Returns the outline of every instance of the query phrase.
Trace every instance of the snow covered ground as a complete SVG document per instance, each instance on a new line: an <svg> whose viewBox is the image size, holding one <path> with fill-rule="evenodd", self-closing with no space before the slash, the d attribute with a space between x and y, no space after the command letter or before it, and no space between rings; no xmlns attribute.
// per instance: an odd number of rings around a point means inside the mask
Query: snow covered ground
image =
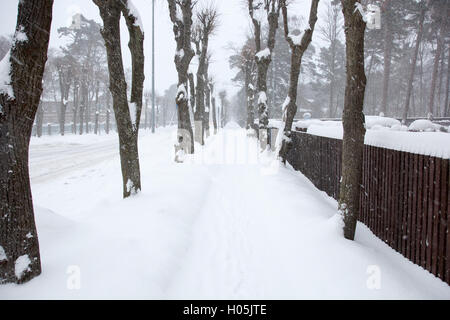
<svg viewBox="0 0 450 320"><path fill-rule="evenodd" d="M173 163L175 128L160 129L157 134L143 133L140 141L143 193L130 199L122 200L121 177L116 136L86 137L46 137L41 140L33 139L30 153L32 185L44 272L41 276L22 286L12 285L0 286L0 299L297 299L349 299L450 299L450 287L426 271L410 262L379 240L363 225L359 224L355 243L342 238L336 202L317 190L302 174L281 166L268 154L259 155L255 140L247 138L245 131L229 124L227 129L208 139L206 148L197 147L198 153L183 164Z"/></svg>

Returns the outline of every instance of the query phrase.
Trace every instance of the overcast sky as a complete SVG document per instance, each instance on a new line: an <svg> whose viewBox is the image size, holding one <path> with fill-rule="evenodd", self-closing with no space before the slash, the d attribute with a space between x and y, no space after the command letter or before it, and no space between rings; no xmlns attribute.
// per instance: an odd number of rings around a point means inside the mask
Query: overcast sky
<svg viewBox="0 0 450 320"><path fill-rule="evenodd" d="M250 31L250 21L248 17L248 12L242 0L218 0L214 1L220 13L220 26L211 42L211 51L213 55L213 63L210 68L210 74L215 78L217 91L225 89L231 94L237 91L230 82L236 72L229 69L228 60L230 52L227 48L231 42L235 46L241 45ZM166 0L156 0L155 20L156 62L156 91L161 94L171 85L177 82L177 76L173 60L175 52L175 43ZM95 20L101 23L98 9L91 0L55 0L50 47L60 47L64 42L59 38L56 30L60 27L70 25L72 15L76 13L82 13L86 18ZM146 89L151 89L151 54L152 0L132 0L139 11L144 24L146 38L145 43L146 67ZM2 0L2 10L0 10L0 35L8 35L14 32L16 21L18 0ZM295 0L295 7L291 9L292 14L308 17L311 0ZM125 62L125 67L131 67L131 62L127 46L128 40L125 23L122 23L122 44ZM319 11L323 14L324 5L331 0L321 0ZM313 41L319 41L317 31ZM212 2L212 0L200 0L204 2ZM319 13L319 24L321 15Z"/></svg>

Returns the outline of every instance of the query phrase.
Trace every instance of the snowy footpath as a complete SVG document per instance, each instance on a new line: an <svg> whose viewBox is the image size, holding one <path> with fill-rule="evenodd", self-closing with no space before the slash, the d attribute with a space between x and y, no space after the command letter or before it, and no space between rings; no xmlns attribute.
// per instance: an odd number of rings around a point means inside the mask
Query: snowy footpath
<svg viewBox="0 0 450 320"><path fill-rule="evenodd" d="M279 164L271 154L259 154L255 140L247 137L244 130L230 124L218 134L209 138L204 148L197 146L197 153L182 164L174 163L173 154L176 128L160 129L156 136L144 131L140 139L140 150L143 192L133 198L121 200L121 180L117 136L53 137L32 140L30 155L31 176L43 267L41 276L22 286L0 285L0 299L450 299L450 286L401 256L378 239L363 224L358 224L356 242L344 240L335 201L316 189L302 174Z"/></svg>

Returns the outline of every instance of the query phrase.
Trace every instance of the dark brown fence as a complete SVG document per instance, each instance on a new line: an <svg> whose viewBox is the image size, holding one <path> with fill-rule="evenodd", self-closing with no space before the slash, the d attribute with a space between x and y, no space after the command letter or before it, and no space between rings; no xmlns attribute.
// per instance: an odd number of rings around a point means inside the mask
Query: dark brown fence
<svg viewBox="0 0 450 320"><path fill-rule="evenodd" d="M366 145L364 151L363 178L361 198L360 221L369 227L375 235L404 256L432 273L450 285L450 179L449 160L370 146ZM293 147L288 156L288 162L313 182L316 187L335 199L339 198L339 185L341 174L342 140L316 136L301 132L295 132L292 137Z"/></svg>

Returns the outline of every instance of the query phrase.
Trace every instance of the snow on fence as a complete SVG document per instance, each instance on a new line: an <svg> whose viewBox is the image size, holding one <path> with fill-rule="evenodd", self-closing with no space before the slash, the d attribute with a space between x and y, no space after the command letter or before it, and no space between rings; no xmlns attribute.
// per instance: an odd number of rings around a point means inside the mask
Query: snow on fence
<svg viewBox="0 0 450 320"><path fill-rule="evenodd" d="M423 155L365 145L363 169L363 181L361 195L361 206L359 220L370 228L374 234L394 249L416 264L421 266L450 285L450 177L449 159ZM335 199L339 198L339 185L341 174L342 140L318 136L295 131L292 138L293 146L287 160L296 170L300 170L316 187Z"/></svg>

